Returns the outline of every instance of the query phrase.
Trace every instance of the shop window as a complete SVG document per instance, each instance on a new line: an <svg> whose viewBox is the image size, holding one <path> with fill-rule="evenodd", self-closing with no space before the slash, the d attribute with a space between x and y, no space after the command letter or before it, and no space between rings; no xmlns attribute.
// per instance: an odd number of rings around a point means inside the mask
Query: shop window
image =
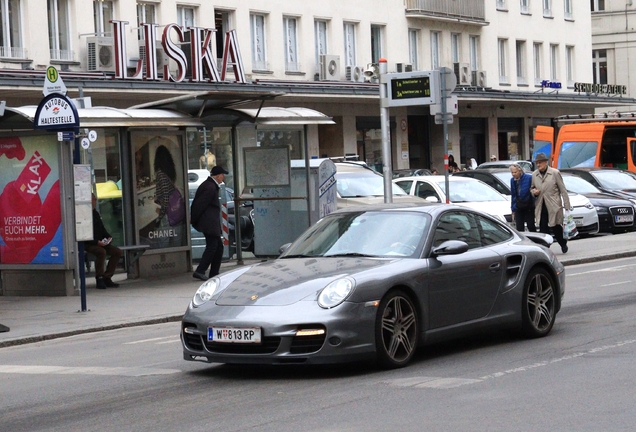
<svg viewBox="0 0 636 432"><path fill-rule="evenodd" d="M298 130L274 129L263 129L259 128L257 132L257 146L265 147L272 146L289 146L290 159L304 159L304 145L302 137L302 131Z"/></svg>

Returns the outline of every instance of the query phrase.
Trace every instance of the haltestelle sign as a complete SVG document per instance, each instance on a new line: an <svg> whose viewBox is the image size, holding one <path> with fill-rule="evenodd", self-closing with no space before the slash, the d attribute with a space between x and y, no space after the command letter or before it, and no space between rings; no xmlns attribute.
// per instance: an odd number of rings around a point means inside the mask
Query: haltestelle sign
<svg viewBox="0 0 636 432"><path fill-rule="evenodd" d="M167 56L175 62L177 66L176 74L172 75L168 65L164 65L163 80L174 82L180 82L185 79L188 58L178 43L187 42L186 35L189 35L191 67L192 74L190 82L218 82L225 81L228 69L231 65L236 83L247 83L245 76L242 59L235 30L227 31L225 41L220 73L211 49L212 38L216 36L216 29L197 27L186 27L175 24L167 24L162 33L161 44ZM160 24L142 23L139 25L143 30L145 42L145 58L137 61L136 70L131 77L127 75L126 36L125 28L130 23L126 21L111 20L114 29L115 61L115 79L135 79L160 80L157 68L156 58L157 30ZM172 40L172 35L176 36L177 42Z"/></svg>

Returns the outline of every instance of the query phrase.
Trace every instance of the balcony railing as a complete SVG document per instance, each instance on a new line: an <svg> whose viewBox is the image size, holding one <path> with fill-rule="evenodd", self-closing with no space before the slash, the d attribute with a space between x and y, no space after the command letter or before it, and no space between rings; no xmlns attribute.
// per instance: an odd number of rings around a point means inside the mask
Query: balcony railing
<svg viewBox="0 0 636 432"><path fill-rule="evenodd" d="M485 0L406 0L406 13L408 17L419 17L433 19L438 18L438 19L459 21L481 25L487 25L485 18Z"/></svg>
<svg viewBox="0 0 636 432"><path fill-rule="evenodd" d="M0 46L0 58L12 58L25 59L27 56L25 48L19 47L12 47Z"/></svg>
<svg viewBox="0 0 636 432"><path fill-rule="evenodd" d="M51 49L50 52L50 56L51 60L68 61L73 61L74 59L74 51L70 50L59 50Z"/></svg>

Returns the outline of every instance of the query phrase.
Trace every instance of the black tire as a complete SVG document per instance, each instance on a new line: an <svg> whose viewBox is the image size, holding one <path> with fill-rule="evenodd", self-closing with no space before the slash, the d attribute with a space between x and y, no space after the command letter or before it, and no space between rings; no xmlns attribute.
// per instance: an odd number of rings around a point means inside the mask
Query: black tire
<svg viewBox="0 0 636 432"><path fill-rule="evenodd" d="M403 367L407 365L415 353L419 336L419 323L417 310L410 297L400 290L395 290L388 293L381 302L377 313L375 331L376 353L378 363L381 367L390 369Z"/></svg>
<svg viewBox="0 0 636 432"><path fill-rule="evenodd" d="M549 334L555 322L557 310L557 301L555 289L555 284L550 274L545 270L541 268L534 268L528 275L525 281L522 302L522 335L528 338L534 338L543 337Z"/></svg>

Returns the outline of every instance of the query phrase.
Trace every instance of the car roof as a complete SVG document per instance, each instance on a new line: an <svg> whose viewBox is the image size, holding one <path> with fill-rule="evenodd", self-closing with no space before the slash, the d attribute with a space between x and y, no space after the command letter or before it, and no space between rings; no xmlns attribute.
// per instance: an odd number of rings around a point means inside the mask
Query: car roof
<svg viewBox="0 0 636 432"><path fill-rule="evenodd" d="M394 182L413 180L426 181L437 182L445 180L445 175L429 175L427 176L414 176L402 177L393 179ZM449 181L470 181L481 182L478 180L473 178L461 176L457 176L449 175Z"/></svg>
<svg viewBox="0 0 636 432"><path fill-rule="evenodd" d="M369 167L360 163L352 162L337 162L335 164L337 172L358 172L367 171L380 174L375 171Z"/></svg>

